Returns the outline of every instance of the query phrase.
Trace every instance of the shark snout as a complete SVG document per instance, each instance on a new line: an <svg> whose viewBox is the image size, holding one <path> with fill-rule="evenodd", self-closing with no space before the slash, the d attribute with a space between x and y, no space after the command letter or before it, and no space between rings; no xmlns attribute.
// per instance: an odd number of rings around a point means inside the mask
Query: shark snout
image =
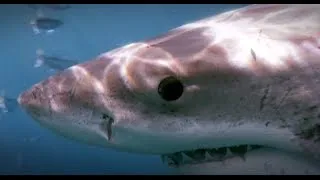
<svg viewBox="0 0 320 180"><path fill-rule="evenodd" d="M33 87L21 93L18 98L18 102L21 106L26 108L32 106L36 106L36 107L41 105L40 103L42 94L43 92L40 88L36 87Z"/></svg>
<svg viewBox="0 0 320 180"><path fill-rule="evenodd" d="M18 102L20 106L24 107L28 105L30 97L31 97L30 94L31 94L30 91L25 91L21 93L20 93L17 99L17 103Z"/></svg>
<svg viewBox="0 0 320 180"><path fill-rule="evenodd" d="M30 114L33 116L39 116L44 112L45 112L50 108L50 104L46 95L43 89L40 85L36 85L23 92L18 96L17 100L20 106Z"/></svg>

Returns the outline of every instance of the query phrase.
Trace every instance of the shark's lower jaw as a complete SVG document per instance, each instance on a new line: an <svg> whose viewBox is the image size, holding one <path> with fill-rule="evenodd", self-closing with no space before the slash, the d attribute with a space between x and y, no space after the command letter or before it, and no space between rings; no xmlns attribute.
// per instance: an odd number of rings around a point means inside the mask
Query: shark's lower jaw
<svg viewBox="0 0 320 180"><path fill-rule="evenodd" d="M235 145L237 146L222 147L218 148L206 149L199 149L186 151L182 151L169 154L165 154L161 156L163 162L169 166L172 167L179 167L183 165L192 164L200 164L202 163L215 161L215 162L219 161L221 162L226 160L230 158L239 157L244 161L245 161L245 156L247 152L253 151L261 148L264 146L258 145Z"/></svg>

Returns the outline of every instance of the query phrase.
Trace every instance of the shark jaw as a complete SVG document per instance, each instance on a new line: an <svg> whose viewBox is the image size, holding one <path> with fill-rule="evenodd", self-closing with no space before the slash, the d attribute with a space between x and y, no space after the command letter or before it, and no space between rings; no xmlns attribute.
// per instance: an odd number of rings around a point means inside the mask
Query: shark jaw
<svg viewBox="0 0 320 180"><path fill-rule="evenodd" d="M183 151L170 154L166 154L161 156L162 161L172 167L179 167L182 165L193 164L197 164L209 162L214 161L224 161L227 159L231 158L236 157L236 156L242 158L245 162L245 156L247 152L254 151L254 150L262 148L264 146L256 145L237 145L239 146L222 147L218 148L206 149L198 149L191 151Z"/></svg>
<svg viewBox="0 0 320 180"><path fill-rule="evenodd" d="M179 174L250 174L254 175L261 174L320 174L320 164L314 159L300 152L300 148L294 144L294 135L285 128L274 128L270 125L268 128L264 125L254 124L245 124L225 130L218 131L212 127L208 126L207 129L203 127L201 128L204 135L206 130L218 132L206 137L200 137L195 134L186 134L179 136L166 137L166 143L159 139L153 139L154 144L148 144L148 147L152 147L147 153L160 154L154 150L165 151L169 153L162 153L161 158L162 162L175 170ZM115 128L115 141L120 134L127 134ZM143 130L139 129L140 136L144 135L150 138L155 136L143 134ZM140 138L141 143L147 143L148 139ZM128 133L135 137L139 136Z"/></svg>
<svg viewBox="0 0 320 180"><path fill-rule="evenodd" d="M295 136L289 128L273 125L273 121L257 121L253 118L244 119L237 121L228 121L225 117L212 121L212 117L204 117L200 120L191 116L167 119L164 114L160 119L166 119L166 123L159 121L148 121L147 118L137 118L141 121L130 121L105 113L81 106L73 106L72 111L62 112L55 111L53 101L48 105L44 103L39 106L33 105L30 101L24 102L34 93L22 95L18 100L20 105L24 106L29 114L42 125L67 138L83 142L87 144L101 146L116 149L122 151L146 154L160 155L165 163L179 171L177 173L189 174L275 174L284 172L288 174L320 174L318 170L320 166L300 158L298 159L289 153L290 151L299 152L301 149L294 141ZM272 159L272 164L279 164L273 168L277 170L271 171L268 163L268 159ZM266 147L273 147L274 152L269 151ZM260 167L252 173L250 170L255 167ZM264 154L258 153L265 149ZM287 159L282 159L279 157L287 157ZM263 122L272 122L267 124ZM240 172L241 169L246 171Z"/></svg>
<svg viewBox="0 0 320 180"><path fill-rule="evenodd" d="M216 174L249 174L253 175L262 174L320 174L320 164L313 159L298 153L267 147L267 143L266 138L274 138L268 140L273 140L277 137L278 142L274 141L272 144L284 144L282 148L288 150L289 141L287 143L280 137L285 137L285 130L279 131L263 129L262 126L255 125L256 129L251 125L244 125L229 131L240 133L236 137L235 134L222 133L216 134L216 138L209 140L205 138L198 142L198 144L190 144L186 145L188 138L191 142L195 141L194 135L188 136L174 137L162 139L151 139L150 135L142 134L139 130L140 136L121 128L117 127L119 124L112 125L112 130L111 139L107 137L108 132L93 126L75 126L73 127L69 124L61 124L55 122L62 122L65 120L56 121L53 123L48 119L42 119L37 121L42 125L65 137L84 142L88 144L118 149L127 152L129 151L137 153L150 154L161 154L162 162L174 169L177 174ZM237 144L238 140L245 142L265 142L257 144ZM138 148L135 150L124 147L124 145ZM207 144L202 144L202 142L211 142L217 143ZM225 141L231 138L235 141ZM247 139L240 139L245 137L247 133ZM178 149L190 149L188 150L182 150L178 151ZM162 145L168 146L161 149ZM127 137L135 137L133 140ZM253 137L251 132L256 133ZM40 117L34 117L35 120ZM249 132L247 128L251 128ZM180 139L178 142L176 138ZM260 137L266 137L265 139Z"/></svg>

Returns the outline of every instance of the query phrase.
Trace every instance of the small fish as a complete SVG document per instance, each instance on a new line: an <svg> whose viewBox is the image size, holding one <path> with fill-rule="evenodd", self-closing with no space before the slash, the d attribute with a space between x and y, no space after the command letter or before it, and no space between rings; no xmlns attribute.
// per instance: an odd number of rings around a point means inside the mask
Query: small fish
<svg viewBox="0 0 320 180"><path fill-rule="evenodd" d="M35 10L39 10L41 8L41 4L26 4L27 6L28 7Z"/></svg>
<svg viewBox="0 0 320 180"><path fill-rule="evenodd" d="M53 32L59 27L63 25L63 22L57 19L47 18L43 17L45 18L38 18L34 20L31 21L32 28L35 34L39 34L41 31L42 30L48 33L52 33Z"/></svg>
<svg viewBox="0 0 320 180"><path fill-rule="evenodd" d="M71 5L67 4L43 4L43 7L54 10L66 10L71 8Z"/></svg>
<svg viewBox="0 0 320 180"><path fill-rule="evenodd" d="M0 93L0 111L1 111L0 113L3 114L10 112L13 112L16 108L18 105L18 104L15 98L11 98L6 96L4 90L1 90Z"/></svg>
<svg viewBox="0 0 320 180"><path fill-rule="evenodd" d="M42 32L40 31L43 31L47 33L53 33L55 30L56 29L62 26L64 23L60 20L52 18L46 17L43 15L42 11L38 10L37 13L37 18L33 20L31 20L30 24L35 34L38 34Z"/></svg>
<svg viewBox="0 0 320 180"><path fill-rule="evenodd" d="M50 56L45 55L43 50L42 49L38 49L36 52L37 58L34 65L35 68L42 67L40 66L45 65L51 69L51 70L60 71L72 66L79 63L80 62L78 62L74 60L63 59L58 57Z"/></svg>
<svg viewBox="0 0 320 180"><path fill-rule="evenodd" d="M61 11L62 10L66 10L71 8L71 5L67 4L27 4L28 7L32 9L38 10L42 8L44 8Z"/></svg>

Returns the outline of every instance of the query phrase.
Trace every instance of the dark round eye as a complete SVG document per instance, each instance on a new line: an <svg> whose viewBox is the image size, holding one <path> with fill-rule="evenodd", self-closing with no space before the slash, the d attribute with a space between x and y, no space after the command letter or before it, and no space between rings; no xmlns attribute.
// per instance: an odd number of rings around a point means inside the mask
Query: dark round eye
<svg viewBox="0 0 320 180"><path fill-rule="evenodd" d="M171 76L163 79L160 83L158 87L158 92L159 94L162 98L163 99L167 101L173 101L179 99L183 93L184 88L182 83L176 78L172 76Z"/></svg>

